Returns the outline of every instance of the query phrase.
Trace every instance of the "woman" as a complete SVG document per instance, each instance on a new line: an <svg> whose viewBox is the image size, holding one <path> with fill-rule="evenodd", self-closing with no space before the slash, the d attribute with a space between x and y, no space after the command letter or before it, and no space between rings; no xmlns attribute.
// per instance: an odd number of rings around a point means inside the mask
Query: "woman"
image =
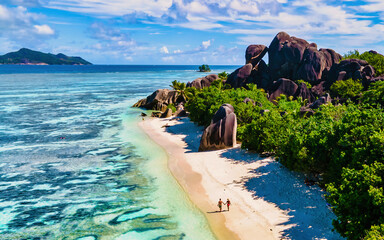
<svg viewBox="0 0 384 240"><path fill-rule="evenodd" d="M230 208L231 203L229 199L228 198L225 204L227 205L227 209L229 212L229 206Z"/></svg>

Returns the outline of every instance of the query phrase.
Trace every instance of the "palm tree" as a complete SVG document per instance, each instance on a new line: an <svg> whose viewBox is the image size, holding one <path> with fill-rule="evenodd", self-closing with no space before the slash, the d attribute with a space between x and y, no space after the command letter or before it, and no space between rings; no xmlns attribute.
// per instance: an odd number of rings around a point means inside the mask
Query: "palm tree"
<svg viewBox="0 0 384 240"><path fill-rule="evenodd" d="M178 81L176 80L174 80L170 86L173 89L179 93L179 97L180 95L186 102L187 98L187 93L185 92L186 88L186 84Z"/></svg>

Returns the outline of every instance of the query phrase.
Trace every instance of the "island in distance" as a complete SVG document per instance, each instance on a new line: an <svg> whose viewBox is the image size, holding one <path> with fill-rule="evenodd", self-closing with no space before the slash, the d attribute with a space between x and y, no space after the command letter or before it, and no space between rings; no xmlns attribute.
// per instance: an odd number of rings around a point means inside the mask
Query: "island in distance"
<svg viewBox="0 0 384 240"><path fill-rule="evenodd" d="M0 64L9 64L32 65L91 65L93 64L85 60L80 57L75 57L67 56L61 53L57 54L57 55L49 53L43 53L38 51L34 51L26 48L23 48L16 52L11 52L0 56Z"/></svg>

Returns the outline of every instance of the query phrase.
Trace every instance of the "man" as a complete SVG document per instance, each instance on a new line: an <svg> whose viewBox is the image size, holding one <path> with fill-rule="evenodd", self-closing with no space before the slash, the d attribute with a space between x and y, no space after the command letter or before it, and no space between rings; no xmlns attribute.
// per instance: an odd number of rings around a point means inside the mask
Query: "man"
<svg viewBox="0 0 384 240"><path fill-rule="evenodd" d="M218 206L220 210L221 213L222 211L222 207L223 203L221 199L221 197L218 202Z"/></svg>

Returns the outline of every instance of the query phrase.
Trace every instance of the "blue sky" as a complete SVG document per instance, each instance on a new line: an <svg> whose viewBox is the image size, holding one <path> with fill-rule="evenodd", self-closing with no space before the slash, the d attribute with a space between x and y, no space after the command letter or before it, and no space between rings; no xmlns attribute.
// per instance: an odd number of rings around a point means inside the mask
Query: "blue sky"
<svg viewBox="0 0 384 240"><path fill-rule="evenodd" d="M80 56L96 64L220 64L240 65L244 63L244 51L249 44L263 44L268 46L276 34L281 31L317 43L319 48L331 48L342 54L355 49L362 51L373 49L384 54L384 0L329 0L325 1L315 0L0 0L0 55L24 47L45 52L62 53L73 56Z"/></svg>

